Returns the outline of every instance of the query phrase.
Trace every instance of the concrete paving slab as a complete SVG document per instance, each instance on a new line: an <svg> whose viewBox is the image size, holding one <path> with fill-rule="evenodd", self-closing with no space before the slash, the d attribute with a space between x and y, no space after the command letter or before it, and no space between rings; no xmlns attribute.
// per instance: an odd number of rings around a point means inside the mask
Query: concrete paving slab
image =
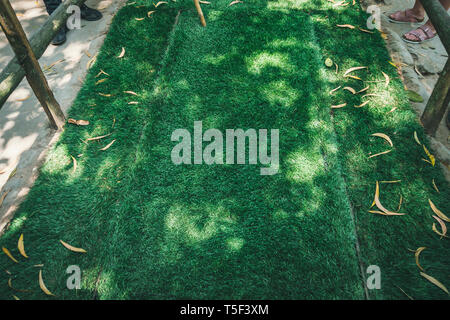
<svg viewBox="0 0 450 320"><path fill-rule="evenodd" d="M7 193L0 208L0 234L11 218L14 211L28 192L37 175L38 169L45 157L45 153L51 143L57 140L59 133L49 128L47 116L38 102L25 78L18 87L11 95L0 111L0 196ZM104 17L100 20L93 22L82 21L80 30L71 30L67 35L67 42L61 46L49 46L39 61L43 70L48 69L45 74L57 100L66 114L77 94L87 73L87 63L100 49L114 15L127 0L88 0L86 4L101 11ZM49 18L42 0L11 0L12 5L28 37L29 37ZM0 70L2 70L14 55L2 31L0 37Z"/></svg>

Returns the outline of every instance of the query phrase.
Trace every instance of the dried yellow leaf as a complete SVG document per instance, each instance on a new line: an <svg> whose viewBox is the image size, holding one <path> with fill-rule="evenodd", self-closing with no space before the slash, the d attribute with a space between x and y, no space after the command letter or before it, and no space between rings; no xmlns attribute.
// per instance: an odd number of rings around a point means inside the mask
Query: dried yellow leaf
<svg viewBox="0 0 450 320"><path fill-rule="evenodd" d="M352 94L356 94L356 92L353 88L349 87L344 87L343 90L346 90L352 93Z"/></svg>
<svg viewBox="0 0 450 320"><path fill-rule="evenodd" d="M343 104L335 105L333 105L330 107L334 109L335 108L341 108L346 106L348 104L346 103L341 103Z"/></svg>
<svg viewBox="0 0 450 320"><path fill-rule="evenodd" d="M435 189L439 194L440 192L436 184L435 183L434 179L432 179L432 184L434 189Z"/></svg>
<svg viewBox="0 0 450 320"><path fill-rule="evenodd" d="M357 66L359 67L354 67L347 69L344 73L344 77L348 75L350 73L357 70L365 69L368 67L364 66Z"/></svg>
<svg viewBox="0 0 450 320"><path fill-rule="evenodd" d="M423 148L428 157L429 157L430 161L430 162L432 165L433 167L435 164L435 158L428 150L425 146L424 144L423 147Z"/></svg>
<svg viewBox="0 0 450 320"><path fill-rule="evenodd" d="M392 151L393 150L386 150L388 151L384 151L370 156L367 158L371 158L376 157L380 155L386 154Z"/></svg>
<svg viewBox="0 0 450 320"><path fill-rule="evenodd" d="M99 150L104 151L108 149L109 149L116 140L115 138L114 140L112 140L109 144Z"/></svg>
<svg viewBox="0 0 450 320"><path fill-rule="evenodd" d="M125 49L123 46L120 53L117 57L118 58L122 58L125 54Z"/></svg>
<svg viewBox="0 0 450 320"><path fill-rule="evenodd" d="M418 138L417 133L418 132L414 131L414 138L417 143L417 144L421 145L421 143Z"/></svg>
<svg viewBox="0 0 450 320"><path fill-rule="evenodd" d="M8 249L4 247L2 247L3 252L13 261L16 263L18 263L18 262L12 255Z"/></svg>
<svg viewBox="0 0 450 320"><path fill-rule="evenodd" d="M383 133L375 133L371 135L374 136L379 137L384 139L388 142L391 147L393 147L393 145L392 141L389 136Z"/></svg>
<svg viewBox="0 0 450 320"><path fill-rule="evenodd" d="M385 78L385 86L387 87L389 85L390 81L390 79L388 75L382 71L382 73Z"/></svg>
<svg viewBox="0 0 450 320"><path fill-rule="evenodd" d="M425 247L419 247L415 252L415 257L416 265L418 266L420 270L425 271L421 265L420 265L419 261L419 257L421 252L427 248Z"/></svg>
<svg viewBox="0 0 450 320"><path fill-rule="evenodd" d="M341 25L336 25L337 27L344 28L354 29L356 28L352 25L348 24L345 24Z"/></svg>
<svg viewBox="0 0 450 320"><path fill-rule="evenodd" d="M448 294L449 294L449 292L445 286L443 284L433 277L426 274L422 272L419 274L425 278L432 283L437 286Z"/></svg>
<svg viewBox="0 0 450 320"><path fill-rule="evenodd" d="M23 234L21 234L18 241L18 249L22 256L24 256L25 258L29 258L28 257L25 251L24 246Z"/></svg>
<svg viewBox="0 0 450 320"><path fill-rule="evenodd" d="M87 251L81 248L78 248L71 245L61 240L59 240L63 246L70 250L74 252L84 253L88 252Z"/></svg>
<svg viewBox="0 0 450 320"><path fill-rule="evenodd" d="M43 282L42 271L41 269L39 272L39 285L42 291L48 295L53 296L55 295L49 291L45 285L44 280Z"/></svg>

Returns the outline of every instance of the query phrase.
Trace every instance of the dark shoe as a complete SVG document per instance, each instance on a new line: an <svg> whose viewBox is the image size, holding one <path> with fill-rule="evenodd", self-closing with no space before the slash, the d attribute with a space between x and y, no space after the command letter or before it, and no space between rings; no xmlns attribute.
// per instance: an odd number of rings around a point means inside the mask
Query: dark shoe
<svg viewBox="0 0 450 320"><path fill-rule="evenodd" d="M96 21L101 19L102 17L102 15L100 11L90 8L83 4L81 7L81 19L83 19L89 21Z"/></svg>
<svg viewBox="0 0 450 320"><path fill-rule="evenodd" d="M53 39L51 43L56 46L58 45L62 45L66 40L66 31L65 27L62 27L55 37Z"/></svg>

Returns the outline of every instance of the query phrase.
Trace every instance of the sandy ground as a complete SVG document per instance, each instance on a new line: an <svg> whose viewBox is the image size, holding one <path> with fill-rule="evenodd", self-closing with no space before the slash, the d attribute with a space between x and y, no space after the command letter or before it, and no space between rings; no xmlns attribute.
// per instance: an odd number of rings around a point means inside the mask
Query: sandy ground
<svg viewBox="0 0 450 320"><path fill-rule="evenodd" d="M47 116L38 102L26 80L25 79L11 95L0 111L0 173L0 183L1 195L7 194L0 208L0 232L4 229L18 205L27 193L36 177L39 167L45 157L45 152L51 144L57 139L59 132L49 129ZM95 55L100 48L107 32L113 16L127 0L88 0L86 4L101 11L104 17L100 20L95 22L81 21L82 29L70 31L67 35L67 42L61 46L49 46L38 62L44 70L56 62L55 65L45 72L48 82L63 110L66 114L80 88L87 71L86 66L91 56ZM11 0L12 5L28 37L38 30L48 16L42 0ZM0 70L2 70L14 55L2 31L0 34Z"/></svg>

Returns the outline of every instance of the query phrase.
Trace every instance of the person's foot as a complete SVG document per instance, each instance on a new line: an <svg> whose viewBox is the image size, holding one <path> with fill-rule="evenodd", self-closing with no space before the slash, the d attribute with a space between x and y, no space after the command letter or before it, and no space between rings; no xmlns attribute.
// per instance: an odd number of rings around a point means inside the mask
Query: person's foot
<svg viewBox="0 0 450 320"><path fill-rule="evenodd" d="M51 43L56 46L61 45L66 41L66 31L65 27L62 27L53 39Z"/></svg>
<svg viewBox="0 0 450 320"><path fill-rule="evenodd" d="M403 11L398 11L388 16L390 22L395 23L419 23L423 22L424 18L424 13L416 12L416 11L412 9L408 9Z"/></svg>
<svg viewBox="0 0 450 320"><path fill-rule="evenodd" d="M84 3L81 7L81 19L83 19L89 21L96 21L101 19L102 17L102 16L101 12L95 9L89 8Z"/></svg>
<svg viewBox="0 0 450 320"><path fill-rule="evenodd" d="M433 26L430 22L427 22L427 23L421 26L416 29L409 32L403 35L402 38L405 42L417 44L433 39L436 35L436 32Z"/></svg>

